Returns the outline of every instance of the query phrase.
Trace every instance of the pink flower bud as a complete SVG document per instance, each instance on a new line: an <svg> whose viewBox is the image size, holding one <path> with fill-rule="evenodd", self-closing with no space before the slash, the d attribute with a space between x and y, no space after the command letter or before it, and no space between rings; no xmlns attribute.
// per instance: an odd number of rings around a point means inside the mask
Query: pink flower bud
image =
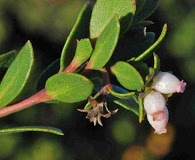
<svg viewBox="0 0 195 160"><path fill-rule="evenodd" d="M178 93L183 93L185 90L186 83L183 80L181 81L176 77L172 74L168 72L162 72L160 70L156 76L154 76L153 81L153 86L152 86L155 90L164 94L168 94L177 92Z"/></svg>
<svg viewBox="0 0 195 160"><path fill-rule="evenodd" d="M167 131L166 127L168 120L168 110L166 106L164 112L161 112L159 116L161 117L161 120L155 120L153 116L149 114L147 114L147 118L150 124L155 130L154 134L155 133L159 134L166 133Z"/></svg>
<svg viewBox="0 0 195 160"><path fill-rule="evenodd" d="M165 106L165 99L162 95L161 93L153 91L152 91L144 97L144 108L147 114L153 115L157 114L161 112L164 112ZM159 117L158 118L159 120Z"/></svg>

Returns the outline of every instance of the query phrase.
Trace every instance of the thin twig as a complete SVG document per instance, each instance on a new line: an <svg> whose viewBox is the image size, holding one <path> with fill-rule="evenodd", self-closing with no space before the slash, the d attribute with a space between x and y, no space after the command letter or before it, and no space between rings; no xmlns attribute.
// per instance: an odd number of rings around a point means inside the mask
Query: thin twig
<svg viewBox="0 0 195 160"><path fill-rule="evenodd" d="M22 110L30 107L34 105L39 103L48 101L52 99L51 96L48 95L45 89L42 89L42 90L33 95L32 96L17 103L6 106L2 108L0 108L0 117L4 117L8 115Z"/></svg>

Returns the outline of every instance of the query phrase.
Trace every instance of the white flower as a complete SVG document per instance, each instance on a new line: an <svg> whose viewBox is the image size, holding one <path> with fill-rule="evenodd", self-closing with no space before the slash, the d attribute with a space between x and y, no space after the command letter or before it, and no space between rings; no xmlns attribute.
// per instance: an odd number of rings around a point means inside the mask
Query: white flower
<svg viewBox="0 0 195 160"><path fill-rule="evenodd" d="M159 134L166 133L167 131L166 126L169 118L168 111L167 107L165 107L165 109L162 113L161 112L159 116L161 117L161 120L154 119L153 115L147 114L147 118L150 124L155 130L154 134L155 133Z"/></svg>
<svg viewBox="0 0 195 160"><path fill-rule="evenodd" d="M147 114L154 115L158 114L159 113L164 111L165 107L165 99L162 95L161 93L157 92L156 92L152 90L151 92L144 97L144 108Z"/></svg>
<svg viewBox="0 0 195 160"><path fill-rule="evenodd" d="M168 72L162 72L160 70L156 76L154 76L153 80L153 84L152 88L161 93L166 94L175 93L175 92L179 93L183 93L185 90L186 83L183 80L181 81L176 77L172 74Z"/></svg>

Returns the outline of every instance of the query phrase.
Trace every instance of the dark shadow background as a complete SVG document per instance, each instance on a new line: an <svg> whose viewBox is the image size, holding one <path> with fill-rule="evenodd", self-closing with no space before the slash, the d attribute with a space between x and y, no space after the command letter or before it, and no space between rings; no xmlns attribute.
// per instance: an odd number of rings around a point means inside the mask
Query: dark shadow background
<svg viewBox="0 0 195 160"><path fill-rule="evenodd" d="M85 114L77 112L76 108L81 108L86 104L41 104L23 111L14 114L1 119L0 124L1 128L25 125L50 125L62 129L65 135L61 136L52 135L47 133L26 133L0 136L0 159L3 160L101 160L195 160L194 146L195 106L195 68L195 57L194 53L195 45L195 23L194 19L195 15L194 1L174 0L164 0L159 3L159 7L150 18L155 24L148 27L147 31L155 32L157 37L159 36L164 23L168 23L168 33L164 42L157 52L161 60L161 71L172 71L180 79L184 79L187 83L185 94L178 94L173 96L168 102L168 106L170 117L167 134L159 135L154 134L152 129L146 120L139 125L136 115L121 108L117 114L108 119L103 119L104 127L96 126L95 128L92 123L85 119ZM25 95L30 95L35 92L36 84L38 78L41 72L51 63L60 56L61 51L67 36L86 0L25 0L0 0L0 54L4 53L14 49L19 50L24 45L27 40L30 40L33 46L35 54L35 63L33 75L31 79L31 85ZM113 109L117 106L111 106Z"/></svg>

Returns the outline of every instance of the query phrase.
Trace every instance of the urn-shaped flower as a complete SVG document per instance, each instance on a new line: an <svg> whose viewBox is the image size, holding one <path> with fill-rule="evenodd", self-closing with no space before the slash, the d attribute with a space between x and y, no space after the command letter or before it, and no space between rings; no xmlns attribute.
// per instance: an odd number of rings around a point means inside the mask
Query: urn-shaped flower
<svg viewBox="0 0 195 160"><path fill-rule="evenodd" d="M161 93L157 92L152 90L151 92L144 97L144 108L147 114L153 115L161 112L164 111L165 107L165 99L162 95Z"/></svg>
<svg viewBox="0 0 195 160"><path fill-rule="evenodd" d="M152 88L161 93L165 94L178 93L183 93L185 90L186 83L183 80L181 81L175 76L172 74L168 72L163 72L159 71L157 75L153 77L153 83Z"/></svg>
<svg viewBox="0 0 195 160"><path fill-rule="evenodd" d="M168 111L167 107L166 106L164 112L161 113L162 119L160 120L155 120L152 115L148 114L147 113L147 118L151 126L155 129L155 133L159 134L166 133L167 131L166 126L169 118Z"/></svg>

